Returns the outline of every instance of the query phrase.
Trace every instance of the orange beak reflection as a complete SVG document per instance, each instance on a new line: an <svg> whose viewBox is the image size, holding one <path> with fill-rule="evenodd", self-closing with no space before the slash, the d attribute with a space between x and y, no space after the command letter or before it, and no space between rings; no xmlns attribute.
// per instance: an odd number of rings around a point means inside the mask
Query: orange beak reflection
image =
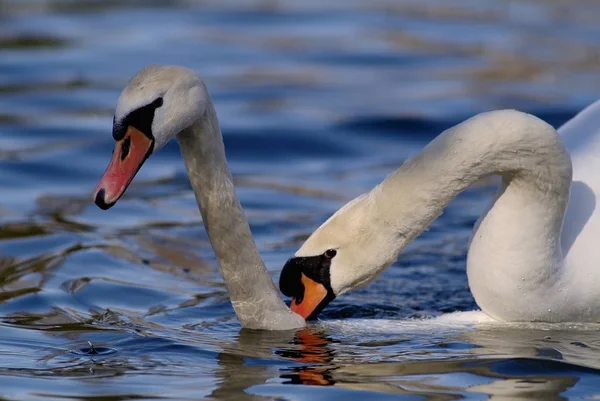
<svg viewBox="0 0 600 401"><path fill-rule="evenodd" d="M295 296L292 300L290 307L292 311L300 315L305 319L309 318L325 298L328 293L326 288L321 284L309 278L303 273L301 275L301 281L304 287L304 297L299 301Z"/></svg>
<svg viewBox="0 0 600 401"><path fill-rule="evenodd" d="M94 196L96 205L105 210L113 206L116 202L123 194L144 162L152 152L154 145L154 140L150 138L140 131L133 127L129 126L123 138L117 141L115 147L111 160L108 166L94 192Z"/></svg>

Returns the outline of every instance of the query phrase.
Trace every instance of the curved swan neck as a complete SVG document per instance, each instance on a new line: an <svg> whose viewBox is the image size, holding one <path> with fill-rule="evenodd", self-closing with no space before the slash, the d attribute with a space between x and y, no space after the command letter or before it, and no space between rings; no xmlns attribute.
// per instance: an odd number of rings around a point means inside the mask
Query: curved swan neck
<svg viewBox="0 0 600 401"><path fill-rule="evenodd" d="M505 297L511 294L498 294L493 284L503 280L502 288L513 288L520 291L548 286L559 269L562 256L560 245L560 233L569 195L571 179L571 164L569 156L555 130L549 125L533 116L514 111L498 111L478 115L444 132L437 138L374 189L370 196L377 205L374 209L400 239L398 253L437 218L456 195L480 179L495 174L502 176L503 184L490 208L479 220L472 235L468 259L468 272L470 285L477 302L487 312L491 310L485 304L490 294Z"/></svg>
<svg viewBox="0 0 600 401"><path fill-rule="evenodd" d="M213 103L208 98L204 116L182 132L177 137L202 218L217 259L234 308L243 327L255 329L282 330L304 327L304 319L290 311L281 298L258 252L243 210L236 195L232 177L227 165L222 137Z"/></svg>
<svg viewBox="0 0 600 401"><path fill-rule="evenodd" d="M531 115L511 110L504 110L480 114L442 133L418 154L406 162L374 189L371 195L379 205L375 210L381 211L396 222L395 228L408 235L417 235L433 221L456 195L480 179L496 174L502 176L505 186L518 186L520 192L537 191L535 202L553 204L561 221L568 198L571 176L571 163L567 152L556 132L550 125ZM393 213L394 210L402 210L402 214Z"/></svg>

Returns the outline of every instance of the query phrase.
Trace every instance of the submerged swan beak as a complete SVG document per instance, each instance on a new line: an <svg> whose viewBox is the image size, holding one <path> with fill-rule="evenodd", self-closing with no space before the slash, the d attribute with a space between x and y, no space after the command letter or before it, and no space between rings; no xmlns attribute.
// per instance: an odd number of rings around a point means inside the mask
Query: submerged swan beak
<svg viewBox="0 0 600 401"><path fill-rule="evenodd" d="M322 308L318 308L322 301L327 297L328 293L327 289L321 284L309 278L303 273L301 275L301 282L304 287L304 294L300 297L293 297L290 307L292 311L300 315L307 320L314 319L320 312Z"/></svg>
<svg viewBox="0 0 600 401"><path fill-rule="evenodd" d="M122 139L117 140L111 160L106 170L100 180L94 192L94 197L96 205L102 209L106 210L113 206L123 194L145 161L153 151L154 145L154 140L132 126L129 126L126 131Z"/></svg>

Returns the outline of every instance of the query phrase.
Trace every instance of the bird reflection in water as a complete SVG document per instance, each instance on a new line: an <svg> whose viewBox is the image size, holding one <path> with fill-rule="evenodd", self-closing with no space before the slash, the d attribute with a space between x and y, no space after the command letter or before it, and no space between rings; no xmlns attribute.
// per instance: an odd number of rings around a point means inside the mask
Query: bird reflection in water
<svg viewBox="0 0 600 401"><path fill-rule="evenodd" d="M334 357L334 352L330 347L332 341L323 333L314 328L308 327L295 332L277 332L246 330L242 329L239 333L235 344L231 344L219 354L217 358L219 367L215 373L219 384L210 396L216 399L225 399L241 392L249 393L248 389L265 384L273 377L273 355L279 357L286 366L279 368L279 377L284 380L283 384L304 384L324 386L330 386L336 384L331 378L331 372L336 368L330 364ZM290 366L286 361L297 362L304 366ZM249 395L249 399L255 399L254 395ZM256 399L264 399L257 396Z"/></svg>
<svg viewBox="0 0 600 401"><path fill-rule="evenodd" d="M292 372L281 375L282 378L291 380L285 384L298 384L328 386L336 384L330 373L336 368L330 365L334 356L334 352L329 346L332 340L326 337L324 333L318 331L311 328L304 328L296 333L292 342L298 347L292 350L278 351L277 354L284 357L300 362L308 364L317 364L294 368Z"/></svg>

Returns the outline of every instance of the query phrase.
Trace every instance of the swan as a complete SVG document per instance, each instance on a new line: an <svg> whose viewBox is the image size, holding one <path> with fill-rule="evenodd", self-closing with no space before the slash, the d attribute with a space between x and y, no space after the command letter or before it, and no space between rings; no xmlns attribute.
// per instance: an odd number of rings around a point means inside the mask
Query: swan
<svg viewBox="0 0 600 401"><path fill-rule="evenodd" d="M567 122L559 131L537 117L514 110L500 110L479 114L445 131L370 191L352 200L336 212L311 235L282 269L279 282L281 291L292 298L291 309L308 319L315 318L332 299L369 282L396 260L404 247L429 226L456 195L483 177L498 175L503 179L496 196L474 226L467 255L467 273L469 286L479 309L495 320L510 322L600 322L600 212L596 212L596 198L600 193L600 100Z"/></svg>
<svg viewBox="0 0 600 401"><path fill-rule="evenodd" d="M94 200L97 206L105 210L113 206L123 194L146 159L163 146L173 137L177 138L185 164L206 229L234 308L242 327L251 329L282 330L296 329L305 326L305 320L293 312L285 305L258 252L247 221L235 191L231 175L227 165L222 137L216 113L206 85L193 70L178 66L150 65L138 72L125 87L118 99L114 116L112 134L116 142L112 158L94 192Z"/></svg>

